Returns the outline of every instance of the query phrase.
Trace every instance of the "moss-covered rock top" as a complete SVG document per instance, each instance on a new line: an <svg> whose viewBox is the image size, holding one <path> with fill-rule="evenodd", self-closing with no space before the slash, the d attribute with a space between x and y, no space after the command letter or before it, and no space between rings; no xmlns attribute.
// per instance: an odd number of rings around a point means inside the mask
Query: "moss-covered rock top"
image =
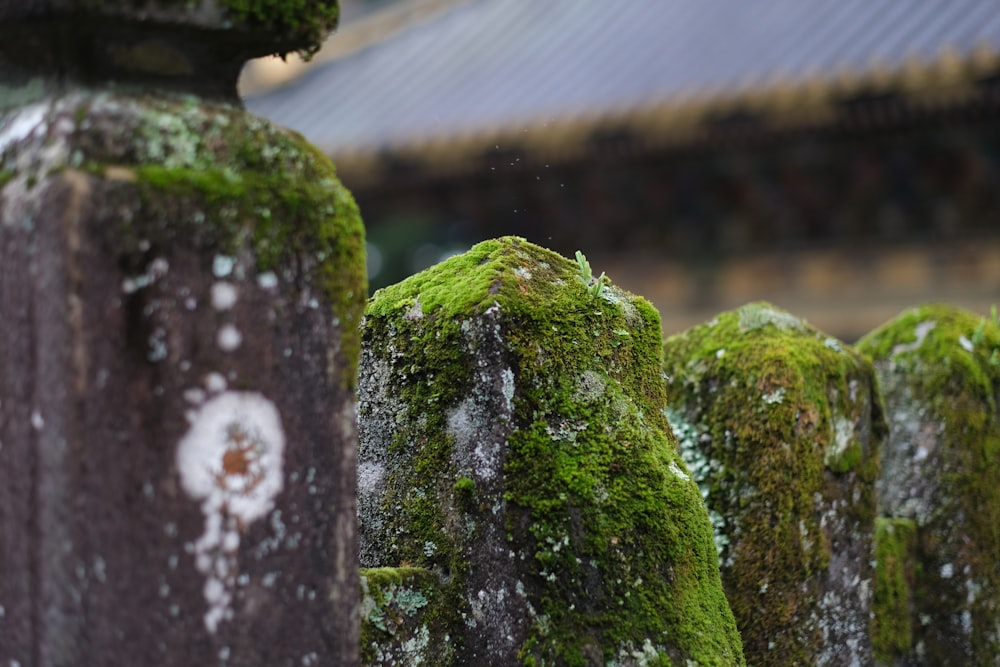
<svg viewBox="0 0 1000 667"><path fill-rule="evenodd" d="M875 511L874 482L878 472L878 444L885 429L875 391L874 371L870 363L839 341L816 330L798 318L767 303L751 303L666 340L664 369L667 375L667 413L686 462L705 497L712 518L724 585L743 637L748 663L758 665L869 663L871 658L867 626L871 572L868 564Z"/></svg>
<svg viewBox="0 0 1000 667"><path fill-rule="evenodd" d="M659 368L662 342L658 314L647 302L594 277L584 259L574 262L513 236L480 243L469 251L375 294L366 311L359 402L361 438L359 474L362 564L368 566L418 566L438 573L454 614L448 629L456 644L455 664L594 665L743 665L740 642L720 584L710 525L697 489L681 461L661 410L665 396Z"/></svg>
<svg viewBox="0 0 1000 667"><path fill-rule="evenodd" d="M448 259L399 283L379 290L369 305L368 314L374 316L389 316L403 307L410 307L419 302L421 312L440 317L468 316L481 313L496 304L512 315L527 316L536 319L558 317L558 313L575 312L595 300L584 296L598 297L612 304L630 301L622 291L591 276L589 265L584 258L575 263L553 252L518 237L503 237L477 244L467 252Z"/></svg>
<svg viewBox="0 0 1000 667"><path fill-rule="evenodd" d="M891 431L882 453L882 470L878 483L880 513L895 526L907 525L908 549L895 549L896 537L884 533L878 553L901 555L880 562L880 579L887 587L876 611L880 655L886 664L947 665L994 665L1000 652L1000 558L1000 359L1000 323L995 314L985 317L947 305L936 304L909 310L860 340L858 348L873 358L880 380Z"/></svg>

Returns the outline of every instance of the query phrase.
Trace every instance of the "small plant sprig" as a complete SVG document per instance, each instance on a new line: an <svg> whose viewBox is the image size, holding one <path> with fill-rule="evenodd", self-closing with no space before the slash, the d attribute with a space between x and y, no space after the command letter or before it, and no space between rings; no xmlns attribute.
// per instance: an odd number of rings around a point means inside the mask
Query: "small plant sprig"
<svg viewBox="0 0 1000 667"><path fill-rule="evenodd" d="M599 277L594 276L590 265L584 254L578 249L575 254L577 264L578 272L577 278L586 288L590 296L594 298L601 296L605 288L610 282L603 271Z"/></svg>
<svg viewBox="0 0 1000 667"><path fill-rule="evenodd" d="M983 342L985 335L985 328L988 322L992 322L995 326L1000 326L1000 316L998 316L997 306L993 305L991 308L991 313L989 319L985 318L982 318L973 332L971 340L975 345Z"/></svg>
<svg viewBox="0 0 1000 667"><path fill-rule="evenodd" d="M973 332L971 338L972 345L978 345L984 342L985 338L985 330L988 322L991 322L995 327L1000 327L1000 316L996 305L992 305L989 318L983 317ZM1000 348L993 350L989 360L990 365L994 367L1000 367Z"/></svg>

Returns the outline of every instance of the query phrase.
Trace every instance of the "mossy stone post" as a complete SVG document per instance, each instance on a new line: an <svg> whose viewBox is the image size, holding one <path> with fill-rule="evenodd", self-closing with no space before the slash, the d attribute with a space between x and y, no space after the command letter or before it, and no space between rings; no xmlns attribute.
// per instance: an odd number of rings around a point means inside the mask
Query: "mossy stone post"
<svg viewBox="0 0 1000 667"><path fill-rule="evenodd" d="M874 358L882 388L891 434L882 449L882 471L878 481L880 524L878 547L879 586L876 592L875 640L880 665L962 665L991 666L1000 664L1000 321L949 306L935 305L911 309L863 338L858 349Z"/></svg>
<svg viewBox="0 0 1000 667"><path fill-rule="evenodd" d="M481 243L471 250L375 294L366 311L360 381L359 531L362 566L366 593L362 606L362 655L367 664L504 665L744 665L735 623L723 595L709 521L697 488L684 467L662 412L660 317L650 305L594 276L583 258L576 263L515 237Z"/></svg>
<svg viewBox="0 0 1000 667"><path fill-rule="evenodd" d="M365 297L362 230L355 205L327 160L298 136L244 113L235 94L236 75L246 57L314 47L336 21L335 1L228 0L124 2L88 0L0 0L0 226L0 529L0 664L27 667L95 665L357 665L357 600L354 386L359 340L356 332Z"/></svg>
<svg viewBox="0 0 1000 667"><path fill-rule="evenodd" d="M869 623L873 571L871 566L879 444L886 433L871 364L847 346L811 328L801 320L766 303L752 303L666 340L665 369L668 376L668 417L681 446L682 455L704 494L712 519L724 586L741 632L748 664L757 666L822 665L868 665L872 663Z"/></svg>

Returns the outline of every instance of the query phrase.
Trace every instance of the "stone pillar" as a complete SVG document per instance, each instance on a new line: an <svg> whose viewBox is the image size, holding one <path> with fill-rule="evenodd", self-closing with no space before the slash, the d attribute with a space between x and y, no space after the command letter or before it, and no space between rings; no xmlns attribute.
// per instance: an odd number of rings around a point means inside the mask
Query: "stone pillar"
<svg viewBox="0 0 1000 667"><path fill-rule="evenodd" d="M0 664L24 667L83 665L357 665L357 600L354 391L360 313L364 300L363 233L355 205L324 156L297 136L243 112L233 90L240 65L249 56L313 47L336 21L336 2L101 2L77 0L0 1L0 194L0 519Z"/></svg>
<svg viewBox="0 0 1000 667"><path fill-rule="evenodd" d="M521 239L509 237L478 244L471 250L377 293L366 310L359 394L359 521L361 561L366 570L362 651L369 664L496 665L745 665L734 619L723 595L708 517L697 488L680 459L661 408L665 400L660 368L661 338L660 317L648 303L592 275L584 259L575 263Z"/></svg>
<svg viewBox="0 0 1000 667"><path fill-rule="evenodd" d="M879 512L883 519L877 546L879 577L875 623L879 664L895 666L1000 665L1000 439L1000 319L985 318L951 306L933 305L909 310L861 339L859 349L874 359L883 393L891 433L882 448L882 471L878 481Z"/></svg>
<svg viewBox="0 0 1000 667"><path fill-rule="evenodd" d="M723 583L743 639L748 664L760 666L815 665L872 665L869 625L873 571L871 566L879 444L886 433L871 363L835 339L827 337L791 315L765 303L754 303L724 314L665 341L665 369L668 376L668 418L680 442L682 454L705 497L713 523Z"/></svg>

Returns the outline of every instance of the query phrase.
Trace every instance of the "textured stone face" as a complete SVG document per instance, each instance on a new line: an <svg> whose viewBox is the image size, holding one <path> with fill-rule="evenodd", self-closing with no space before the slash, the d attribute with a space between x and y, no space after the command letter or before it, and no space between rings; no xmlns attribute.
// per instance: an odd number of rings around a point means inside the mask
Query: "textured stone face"
<svg viewBox="0 0 1000 667"><path fill-rule="evenodd" d="M755 302L666 340L667 413L688 467L701 488L711 515L724 586L742 636L749 665L867 665L873 662L868 629L872 585L871 550L875 513L874 485L878 470L878 447L885 432L871 365L840 342L821 334L793 316L764 303Z"/></svg>
<svg viewBox="0 0 1000 667"><path fill-rule="evenodd" d="M164 94L132 94L80 89L39 100L0 119L0 311L6 327L0 352L0 663L24 665L357 665L357 601L354 385L364 299L363 233L355 204L325 158L301 139L231 106Z"/></svg>
<svg viewBox="0 0 1000 667"><path fill-rule="evenodd" d="M882 471L878 483L880 513L892 531L881 530L879 569L884 591L877 601L876 627L882 663L894 665L996 665L1000 649L1000 460L1000 327L995 318L985 318L949 306L927 306L908 311L862 339L858 348L875 359L891 431L882 451Z"/></svg>
<svg viewBox="0 0 1000 667"><path fill-rule="evenodd" d="M740 641L722 592L708 518L663 417L659 318L649 304L591 276L589 269L515 237L488 242L375 295L366 311L360 381L359 529L362 566L382 568L368 575L361 654L373 664L391 664L405 647L431 646L426 638L450 637L448 653L429 653L428 664L518 665L522 664L641 665L666 664L743 665ZM408 615L402 607L384 602L388 585L416 600L412 569L400 570L398 582L389 575L401 567L416 568L437 580L437 601ZM399 623L387 626L387 609Z"/></svg>

